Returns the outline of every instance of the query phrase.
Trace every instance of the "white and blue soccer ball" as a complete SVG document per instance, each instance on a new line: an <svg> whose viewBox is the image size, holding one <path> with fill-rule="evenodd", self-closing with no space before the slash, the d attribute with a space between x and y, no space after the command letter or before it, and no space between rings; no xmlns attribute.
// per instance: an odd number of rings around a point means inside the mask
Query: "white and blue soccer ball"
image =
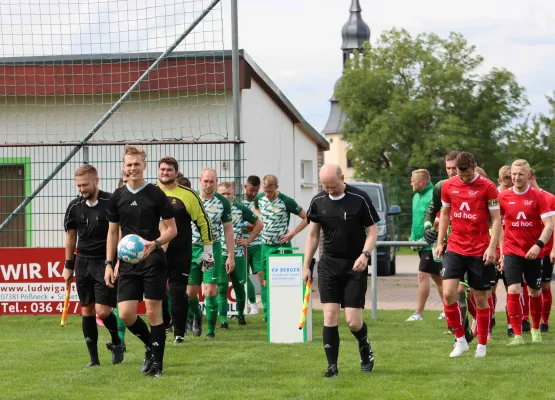
<svg viewBox="0 0 555 400"><path fill-rule="evenodd" d="M119 259L131 264L138 264L144 256L145 252L145 245L146 241L138 235L134 234L129 234L121 239L118 245L118 257Z"/></svg>

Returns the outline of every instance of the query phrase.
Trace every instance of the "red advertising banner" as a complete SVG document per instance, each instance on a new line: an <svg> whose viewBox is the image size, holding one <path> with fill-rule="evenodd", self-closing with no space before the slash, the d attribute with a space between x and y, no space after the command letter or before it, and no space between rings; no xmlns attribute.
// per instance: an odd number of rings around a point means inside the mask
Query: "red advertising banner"
<svg viewBox="0 0 555 400"><path fill-rule="evenodd" d="M65 295L65 283L62 276L65 258L64 248L0 248L0 315L51 315L62 314ZM68 314L81 314L81 309L74 279L71 288L70 300ZM228 293L229 315L237 315L235 294L230 281ZM204 298L201 287L199 291L199 300L204 311ZM143 301L139 305L138 314L146 314Z"/></svg>

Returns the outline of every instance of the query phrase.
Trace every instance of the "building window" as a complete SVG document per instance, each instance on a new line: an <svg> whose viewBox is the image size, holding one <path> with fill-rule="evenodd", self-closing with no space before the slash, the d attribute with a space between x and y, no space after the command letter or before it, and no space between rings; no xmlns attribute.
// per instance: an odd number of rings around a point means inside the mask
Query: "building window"
<svg viewBox="0 0 555 400"><path fill-rule="evenodd" d="M313 161L311 160L301 160L301 166L300 170L301 174L301 187L312 187L316 186L316 182L315 184L313 177Z"/></svg>

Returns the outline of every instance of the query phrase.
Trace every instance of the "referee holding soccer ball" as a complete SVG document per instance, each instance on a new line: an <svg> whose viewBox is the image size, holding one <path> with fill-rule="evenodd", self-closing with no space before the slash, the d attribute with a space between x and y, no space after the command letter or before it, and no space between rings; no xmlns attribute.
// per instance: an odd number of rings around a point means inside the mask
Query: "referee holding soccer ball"
<svg viewBox="0 0 555 400"><path fill-rule="evenodd" d="M109 222L105 279L107 286L112 287L119 276L118 289L118 305L120 318L131 332L143 342L148 350L141 366L141 371L152 377L161 377L163 368L163 359L166 336L161 311L166 288L167 274L167 262L162 246L175 237L177 233L174 210L167 197L161 189L145 181L143 175L146 168L146 154L140 147L126 145L123 159L125 172L128 176L128 183L111 194L107 218ZM131 264L120 260L114 271L113 266L121 227L121 237L131 234L135 234L146 240L144 258L137 264ZM137 316L137 308L144 295L146 312L151 328L151 333L143 320ZM159 224L164 224L164 232L160 235Z"/></svg>
<svg viewBox="0 0 555 400"><path fill-rule="evenodd" d="M367 337L367 326L362 317L367 287L367 274L368 262L377 239L377 224L379 218L367 193L344 183L341 169L338 165L326 164L321 168L320 179L324 189L312 199L307 215L309 223L309 233L306 241L303 274L303 281L312 281L310 265L320 241L320 227L324 235L322 256L318 264L318 282L321 302L324 309L323 343L328 363L328 370L324 377L331 378L338 375L337 362L340 342L338 328L341 307L345 308L345 319L352 333L358 341L362 372L372 372L374 365L374 355Z"/></svg>

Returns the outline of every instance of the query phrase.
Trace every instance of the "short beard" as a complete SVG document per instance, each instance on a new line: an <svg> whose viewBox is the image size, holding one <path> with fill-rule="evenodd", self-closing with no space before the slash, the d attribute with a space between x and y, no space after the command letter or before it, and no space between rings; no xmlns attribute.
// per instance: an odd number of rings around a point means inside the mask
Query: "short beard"
<svg viewBox="0 0 555 400"><path fill-rule="evenodd" d="M163 181L161 180L159 181L165 185L167 185L174 184L176 180L176 178L172 179L170 178L169 177L167 181Z"/></svg>

